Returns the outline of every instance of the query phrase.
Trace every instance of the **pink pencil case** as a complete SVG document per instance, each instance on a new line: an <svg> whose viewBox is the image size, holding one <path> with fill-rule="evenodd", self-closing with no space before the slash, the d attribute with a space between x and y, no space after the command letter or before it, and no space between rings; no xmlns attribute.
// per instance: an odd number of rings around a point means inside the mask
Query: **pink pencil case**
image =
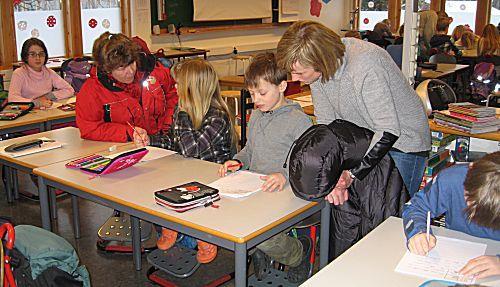
<svg viewBox="0 0 500 287"><path fill-rule="evenodd" d="M101 175L108 174L127 168L134 165L140 161L149 151L145 148L142 148L130 151L120 154L112 159L108 158L98 155L93 155L89 156L66 163L66 167L71 168L78 168L85 172L97 175Z"/></svg>

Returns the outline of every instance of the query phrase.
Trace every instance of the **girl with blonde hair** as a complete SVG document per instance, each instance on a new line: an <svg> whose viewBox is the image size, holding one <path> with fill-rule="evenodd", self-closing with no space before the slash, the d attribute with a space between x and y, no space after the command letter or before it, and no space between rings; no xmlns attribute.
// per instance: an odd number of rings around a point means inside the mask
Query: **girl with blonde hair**
<svg viewBox="0 0 500 287"><path fill-rule="evenodd" d="M459 41L461 39L462 35L466 30L464 25L459 25L455 27L452 33L452 40L455 42Z"/></svg>
<svg viewBox="0 0 500 287"><path fill-rule="evenodd" d="M496 27L491 24L487 24L483 30L483 32L478 44L477 50L478 52L478 56L496 56L500 54L500 44L499 33Z"/></svg>
<svg viewBox="0 0 500 287"><path fill-rule="evenodd" d="M193 157L211 162L222 163L232 158L236 150L235 148L236 138L234 130L234 119L221 96L218 77L213 67L207 61L200 59L190 59L182 62L173 67L173 76L176 81L177 92L179 97L178 106L174 114L173 124L167 133L154 135L150 135L145 142L141 141L146 135L134 133L134 140L137 145L147 144L176 151L186 157ZM198 247L197 260L201 263L208 263L215 259L217 252L217 246L198 240ZM170 248L175 244L178 233L172 230L163 228L162 233L157 242L158 248L165 250Z"/></svg>

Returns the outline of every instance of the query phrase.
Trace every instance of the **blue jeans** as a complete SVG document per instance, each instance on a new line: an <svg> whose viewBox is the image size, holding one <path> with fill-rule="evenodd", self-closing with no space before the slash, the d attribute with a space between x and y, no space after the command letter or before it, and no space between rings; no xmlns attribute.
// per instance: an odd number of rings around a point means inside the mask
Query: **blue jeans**
<svg viewBox="0 0 500 287"><path fill-rule="evenodd" d="M423 174L425 169L425 165L426 157L397 151L390 150L389 152L394 161L396 166L399 171L408 190L411 198L417 192L422 181Z"/></svg>

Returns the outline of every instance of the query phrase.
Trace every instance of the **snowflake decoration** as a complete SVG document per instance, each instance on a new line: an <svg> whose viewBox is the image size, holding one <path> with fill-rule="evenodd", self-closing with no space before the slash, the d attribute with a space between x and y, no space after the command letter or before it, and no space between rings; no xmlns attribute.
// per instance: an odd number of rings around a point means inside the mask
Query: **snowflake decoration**
<svg viewBox="0 0 500 287"><path fill-rule="evenodd" d="M110 21L108 19L104 19L102 22L102 27L106 29L108 29L111 25Z"/></svg>
<svg viewBox="0 0 500 287"><path fill-rule="evenodd" d="M48 17L46 21L47 22L47 26L52 28L53 27L55 26L57 22L55 17L51 15L51 16Z"/></svg>
<svg viewBox="0 0 500 287"><path fill-rule="evenodd" d="M31 36L35 38L38 38L40 35L39 30L35 28L35 30L34 28L31 32Z"/></svg>
<svg viewBox="0 0 500 287"><path fill-rule="evenodd" d="M17 25L19 30L21 31L25 31L27 27L27 21L19 21Z"/></svg>
<svg viewBox="0 0 500 287"><path fill-rule="evenodd" d="M98 23L96 19L93 18L89 20L88 24L90 28L94 28L96 27Z"/></svg>

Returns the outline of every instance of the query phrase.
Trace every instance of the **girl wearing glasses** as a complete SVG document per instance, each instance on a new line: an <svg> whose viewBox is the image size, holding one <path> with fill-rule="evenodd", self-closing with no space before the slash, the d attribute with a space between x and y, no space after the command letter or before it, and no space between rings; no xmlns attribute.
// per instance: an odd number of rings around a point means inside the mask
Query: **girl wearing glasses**
<svg viewBox="0 0 500 287"><path fill-rule="evenodd" d="M168 131L172 121L172 116L178 99L175 87L175 83L170 74L170 70L159 64L152 55L141 52L140 47L125 35L105 32L93 44L93 56L96 65L90 72L90 77L84 84L78 94L76 105L76 119L82 138L101 141L123 142L132 141L134 131L152 135Z"/></svg>
<svg viewBox="0 0 500 287"><path fill-rule="evenodd" d="M47 108L51 106L54 101L70 97L74 95L74 89L63 79L55 72L45 66L48 60L48 55L46 46L42 41L36 38L30 38L24 42L21 51L21 57L24 64L13 72L9 89L8 102L33 102L37 108Z"/></svg>

